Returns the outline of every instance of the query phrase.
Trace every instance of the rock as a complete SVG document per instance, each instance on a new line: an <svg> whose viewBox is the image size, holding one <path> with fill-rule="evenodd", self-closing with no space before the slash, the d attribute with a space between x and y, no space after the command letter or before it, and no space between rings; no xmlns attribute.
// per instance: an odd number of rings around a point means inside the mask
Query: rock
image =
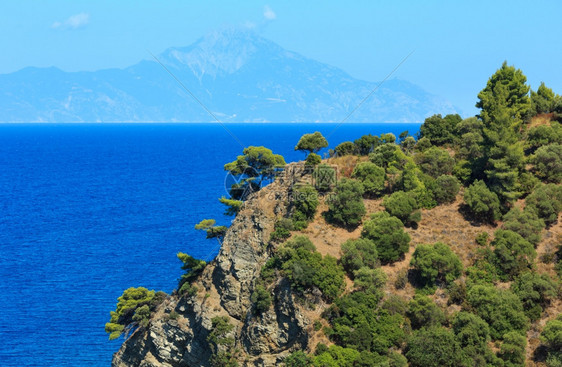
<svg viewBox="0 0 562 367"><path fill-rule="evenodd" d="M295 302L291 288L287 280L280 280L275 288L275 295L272 307L261 315L255 315L250 297L262 267L269 258L267 247L276 220L287 213L287 196L295 178L282 174L274 182L253 195L246 202L226 234L220 251L215 260L209 263L195 284L200 291L216 297L204 297L200 294L193 297L173 297L158 307L148 327L138 329L131 334L113 357L112 367L143 366L148 367L208 366L211 352L207 339L212 327L212 317L229 315L230 322L234 327L234 348L238 349L243 366L277 366L291 351L306 349L310 336L306 331L310 322ZM180 316L173 320L168 317L172 309ZM298 170L288 170L285 172L298 172Z"/></svg>

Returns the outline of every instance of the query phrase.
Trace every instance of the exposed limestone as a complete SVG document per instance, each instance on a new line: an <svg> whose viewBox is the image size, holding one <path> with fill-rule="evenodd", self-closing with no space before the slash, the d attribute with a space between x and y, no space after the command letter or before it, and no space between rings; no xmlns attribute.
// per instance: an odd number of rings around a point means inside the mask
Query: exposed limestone
<svg viewBox="0 0 562 367"><path fill-rule="evenodd" d="M174 295L160 306L146 329L139 329L133 332L114 356L112 367L140 366L145 367L208 366L211 352L207 339L212 327L211 319L216 316L229 316L234 329L235 348L239 349L243 365L254 366L276 366L293 350L307 348L309 336L306 331L310 322L296 304L289 283L282 279L275 287L273 304L267 312L257 316L252 308L250 297L261 269L269 257L267 246L276 220L287 213L287 196L294 181L298 178L281 175L276 181L249 198L227 232L218 257L206 267L202 275L194 284L200 290L195 297L180 297Z"/></svg>

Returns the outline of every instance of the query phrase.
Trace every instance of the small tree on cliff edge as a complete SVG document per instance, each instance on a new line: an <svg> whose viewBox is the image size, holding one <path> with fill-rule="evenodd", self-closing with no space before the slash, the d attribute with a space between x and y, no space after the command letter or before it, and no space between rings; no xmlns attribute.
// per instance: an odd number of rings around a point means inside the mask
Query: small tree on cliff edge
<svg viewBox="0 0 562 367"><path fill-rule="evenodd" d="M328 142L320 132L315 132L312 134L304 134L300 139L296 146L295 145L295 150L303 151L310 153L317 153L320 149L328 147Z"/></svg>

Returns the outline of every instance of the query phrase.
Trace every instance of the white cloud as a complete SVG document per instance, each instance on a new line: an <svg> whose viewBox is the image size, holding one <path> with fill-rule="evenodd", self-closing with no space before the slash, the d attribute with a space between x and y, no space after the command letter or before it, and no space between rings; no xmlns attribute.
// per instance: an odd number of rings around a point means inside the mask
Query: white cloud
<svg viewBox="0 0 562 367"><path fill-rule="evenodd" d="M273 20L277 17L275 12L267 5L264 7L264 11L263 15L266 20Z"/></svg>
<svg viewBox="0 0 562 367"><path fill-rule="evenodd" d="M81 28L85 26L89 23L90 17L89 13L80 13L71 16L67 19L61 22L57 21L52 24L51 28L56 29L76 29Z"/></svg>

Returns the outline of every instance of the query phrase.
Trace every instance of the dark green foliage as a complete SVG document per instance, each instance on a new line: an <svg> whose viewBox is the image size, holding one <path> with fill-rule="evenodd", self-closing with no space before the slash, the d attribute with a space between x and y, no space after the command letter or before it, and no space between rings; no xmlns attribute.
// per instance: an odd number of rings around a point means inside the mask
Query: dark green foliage
<svg viewBox="0 0 562 367"><path fill-rule="evenodd" d="M473 172L473 168L471 163L467 160L459 159L453 168L452 174L460 181L466 185L470 182Z"/></svg>
<svg viewBox="0 0 562 367"><path fill-rule="evenodd" d="M435 178L441 175L446 175L451 174L453 167L455 163L454 158L452 158L447 150L437 147L432 147L424 152L416 154L414 158L416 163L423 172Z"/></svg>
<svg viewBox="0 0 562 367"><path fill-rule="evenodd" d="M548 125L541 125L529 128L527 135L527 139L525 143L525 147L530 154L540 147L555 143L560 143L562 140L562 125L557 122L552 122Z"/></svg>
<svg viewBox="0 0 562 367"><path fill-rule="evenodd" d="M527 316L533 321L538 320L541 316L543 310L549 305L551 300L557 296L556 284L548 275L544 274L540 275L536 273L529 273L531 272L520 275L512 284L511 290L520 298Z"/></svg>
<svg viewBox="0 0 562 367"><path fill-rule="evenodd" d="M356 150L360 156L365 156L372 152L375 148L377 146L381 144L379 136L374 136L370 134L369 135L365 135L360 138L355 140L354 143L356 147Z"/></svg>
<svg viewBox="0 0 562 367"><path fill-rule="evenodd" d="M391 166L395 167L400 168L404 165L406 158L405 154L402 151L399 146L392 144L384 144L376 147L373 152L369 154L369 160L373 163L380 167L387 168Z"/></svg>
<svg viewBox="0 0 562 367"><path fill-rule="evenodd" d="M105 331L110 334L109 337L110 340L116 339L129 329L137 325L147 327L151 310L157 306L152 302L155 297L155 292L142 287L134 288L131 287L124 291L122 295L118 299L117 305L115 311L110 311L110 321L105 326Z"/></svg>
<svg viewBox="0 0 562 367"><path fill-rule="evenodd" d="M407 315L411 322L412 329L418 329L423 327L438 326L443 324L447 321L444 312L427 296L416 294L413 300L409 304Z"/></svg>
<svg viewBox="0 0 562 367"><path fill-rule="evenodd" d="M179 284L179 293L182 294L189 290L193 290L190 285L190 284L203 270L206 265L206 262L202 260L196 259L189 255L185 253L179 252L177 255L178 259L183 263L181 269L185 271L185 272L181 277Z"/></svg>
<svg viewBox="0 0 562 367"><path fill-rule="evenodd" d="M223 197L219 198L219 202L227 206L227 207L224 213L226 215L232 216L236 216L242 208L243 202L242 200L227 199L227 198L223 196Z"/></svg>
<svg viewBox="0 0 562 367"><path fill-rule="evenodd" d="M435 186L432 190L434 198L438 204L450 203L454 202L459 191L460 187L459 180L455 177L450 175L441 175L436 179Z"/></svg>
<svg viewBox="0 0 562 367"><path fill-rule="evenodd" d="M488 243L489 233L487 232L482 232L478 234L475 240L476 243L481 246L486 246Z"/></svg>
<svg viewBox="0 0 562 367"><path fill-rule="evenodd" d="M281 242L289 238L291 234L290 231L294 230L294 225L292 220L287 218L283 218L275 222L274 229L271 235L270 240L274 242Z"/></svg>
<svg viewBox="0 0 562 367"><path fill-rule="evenodd" d="M238 183L233 185L230 191L231 199L236 200L245 200L251 193L261 189L261 184L264 179L270 179L274 177L275 173L286 165L284 158L281 155L275 154L269 149L262 146L259 147L251 146L243 149L243 155L238 156L235 161L225 164L224 169L239 179Z"/></svg>
<svg viewBox="0 0 562 367"><path fill-rule="evenodd" d="M498 356L505 362L504 367L525 367L525 349L527 342L526 338L520 334L516 332L510 332L505 334L503 340Z"/></svg>
<svg viewBox="0 0 562 367"><path fill-rule="evenodd" d="M419 152L423 152L427 150L432 147L431 141L426 137L421 137L417 142L414 148L415 151Z"/></svg>
<svg viewBox="0 0 562 367"><path fill-rule="evenodd" d="M439 242L432 245L418 245L415 250L410 263L419 274L424 284L431 286L438 282L444 284L450 283L461 275L462 269L462 264L456 254L445 244Z"/></svg>
<svg viewBox="0 0 562 367"><path fill-rule="evenodd" d="M268 310L271 305L272 300L270 292L262 285L257 285L252 294L250 300L254 304L256 312L260 314Z"/></svg>
<svg viewBox="0 0 562 367"><path fill-rule="evenodd" d="M368 293L378 293L387 281L387 277L385 273L380 269L375 269L365 266L353 272L354 280L354 284L356 288L360 291Z"/></svg>
<svg viewBox="0 0 562 367"><path fill-rule="evenodd" d="M521 210L517 207L513 207L503 218L504 222L503 225L503 229L510 230L519 234L525 239L535 246L539 243L541 238L540 234L545 225L544 221L539 218L535 210L528 210L530 209Z"/></svg>
<svg viewBox="0 0 562 367"><path fill-rule="evenodd" d="M211 319L212 327L207 339L212 352L210 363L212 367L232 367L239 366L232 351L232 347L234 344L234 338L228 335L233 331L234 327L229 321L228 316L217 316Z"/></svg>
<svg viewBox="0 0 562 367"><path fill-rule="evenodd" d="M562 366L562 314L559 314L557 318L552 320L548 321L541 334L540 339L546 348L547 354L546 362L548 367L558 367Z"/></svg>
<svg viewBox="0 0 562 367"><path fill-rule="evenodd" d="M403 151L407 154L409 154L413 152L417 143L414 137L410 136L409 136L403 140L400 145Z"/></svg>
<svg viewBox="0 0 562 367"><path fill-rule="evenodd" d="M536 92L531 90L531 101L533 114L537 114L548 113L554 111L555 105L555 93L550 88L546 87L545 83L542 81L539 87Z"/></svg>
<svg viewBox="0 0 562 367"><path fill-rule="evenodd" d="M504 110L507 111L507 116L511 119L520 121L527 116L531 107L531 103L528 94L530 89L526 82L526 78L520 70L508 65L505 61L495 74L490 77L485 88L478 94L478 100L476 107L481 109L480 117L486 126L494 124L498 117Z"/></svg>
<svg viewBox="0 0 562 367"><path fill-rule="evenodd" d="M323 148L327 147L328 143L327 141L320 132L315 132L311 134L305 134L301 137L299 141L295 147L295 150L306 151L310 153L317 152Z"/></svg>
<svg viewBox="0 0 562 367"><path fill-rule="evenodd" d="M493 222L499 219L501 214L500 209L500 203L497 195L489 190L484 182L480 180L477 180L465 190L464 200L468 207L470 212L475 219L485 222Z"/></svg>
<svg viewBox="0 0 562 367"><path fill-rule="evenodd" d="M528 319L525 315L521 301L512 291L496 289L493 285L475 285L469 289L467 296L467 302L477 315L487 322L490 327L490 334L493 339L502 339L505 334L511 331L515 331L523 335L526 331L528 327Z"/></svg>
<svg viewBox="0 0 562 367"><path fill-rule="evenodd" d="M337 179L337 174L336 170L332 166L325 164L319 164L314 170L312 175L314 182L314 186L319 192L324 193L332 190L336 183Z"/></svg>
<svg viewBox="0 0 562 367"><path fill-rule="evenodd" d="M395 294L391 294L383 303L381 306L381 309L387 311L391 316L396 314L400 315L405 316L408 309L408 303L400 296Z"/></svg>
<svg viewBox="0 0 562 367"><path fill-rule="evenodd" d="M429 139L430 142L434 145L440 145L449 144L453 142L456 125L462 121L462 119L458 114L452 115L446 115L443 119L439 113L426 119L420 128L420 137Z"/></svg>
<svg viewBox="0 0 562 367"><path fill-rule="evenodd" d="M477 160L483 157L483 149L482 145L484 141L483 134L483 122L475 117L471 117L464 120L457 125L456 138L457 136L456 143L457 152L455 158L459 158L472 161Z"/></svg>
<svg viewBox="0 0 562 367"><path fill-rule="evenodd" d="M339 345L346 347L352 347L361 351L368 350L378 353L386 353L391 346L399 346L404 340L405 335L403 330L404 318L401 314L395 313L391 314L386 310L375 311L380 297L380 292L355 292L336 300L334 304L323 315L330 321L332 328L329 333L330 338Z"/></svg>
<svg viewBox="0 0 562 367"><path fill-rule="evenodd" d="M306 228L308 224L314 217L319 202L318 197L318 193L315 188L309 185L301 185L303 186L298 186L293 189L291 199L292 213L295 230L300 230Z"/></svg>
<svg viewBox="0 0 562 367"><path fill-rule="evenodd" d="M486 360L486 356L491 356L491 351L486 344L490 341L489 326L483 319L476 315L465 311L461 311L455 315L452 324L452 328L461 347L465 354L474 361L474 366L480 366L485 365Z"/></svg>
<svg viewBox="0 0 562 367"><path fill-rule="evenodd" d="M338 156L354 155L357 154L356 146L353 142L349 141L345 142L343 142L336 146L335 151Z"/></svg>
<svg viewBox="0 0 562 367"><path fill-rule="evenodd" d="M378 254L374 242L365 238L358 239L351 239L345 242L341 246L341 251L342 255L340 260L344 268L348 273L353 274L353 272L365 266L367 267L374 268L378 265Z"/></svg>
<svg viewBox="0 0 562 367"><path fill-rule="evenodd" d="M285 367L306 367L311 366L311 359L302 351L298 351L291 353L283 362Z"/></svg>
<svg viewBox="0 0 562 367"><path fill-rule="evenodd" d="M196 230L202 230L206 232L206 239L216 238L221 239L225 236L228 227L222 226L215 226L216 221L213 219L205 219L198 223L195 227Z"/></svg>
<svg viewBox="0 0 562 367"><path fill-rule="evenodd" d="M321 163L322 161L321 157L318 154L314 153L310 153L307 157L305 161L305 164L311 166L315 166Z"/></svg>
<svg viewBox="0 0 562 367"><path fill-rule="evenodd" d="M350 229L357 227L361 223L362 219L366 212L362 197L364 193L363 185L359 182L354 180L344 178L337 184L334 196L330 198L329 209L326 214L326 218L330 223Z"/></svg>
<svg viewBox="0 0 562 367"><path fill-rule="evenodd" d="M554 184L543 184L536 187L534 191L526 198L526 207L530 210L535 210L538 216L543 219L547 226L549 226L555 223L559 214L562 209L562 187Z"/></svg>
<svg viewBox="0 0 562 367"><path fill-rule="evenodd" d="M415 225L421 218L420 214L417 210L417 203L413 196L409 194L402 191L397 191L387 197L383 200L383 205L389 214L398 218L405 224Z"/></svg>
<svg viewBox="0 0 562 367"><path fill-rule="evenodd" d="M409 248L410 236L404 232L404 228L402 223L398 218L390 216L387 212L379 212L372 215L370 220L365 222L361 235L362 237L371 240L375 243L379 258L384 263L393 262L399 260L402 256Z"/></svg>
<svg viewBox="0 0 562 367"><path fill-rule="evenodd" d="M554 143L549 145L543 146L537 149L534 155L530 157L530 163L534 165L534 172L540 179L547 182L558 183L562 183L562 144Z"/></svg>
<svg viewBox="0 0 562 367"><path fill-rule="evenodd" d="M536 253L533 245L526 240L517 233L509 230L503 230L499 229L494 234L495 237L491 244L494 248L495 262L496 267L498 268L503 279L513 279L518 275L532 268Z"/></svg>
<svg viewBox="0 0 562 367"><path fill-rule="evenodd" d="M344 271L335 258L329 255L323 256L318 253L310 240L305 236L296 236L284 244L279 250L278 256L278 260L284 276L288 278L295 289L301 292L315 287L319 289L327 300L332 300L339 296L343 290L344 280Z"/></svg>
<svg viewBox="0 0 562 367"><path fill-rule="evenodd" d="M376 197L380 196L383 192L385 188L385 179L386 177L384 169L370 162L362 162L357 164L352 173L352 177L356 179L362 183L364 187L365 193L367 195L370 197Z"/></svg>
<svg viewBox="0 0 562 367"><path fill-rule="evenodd" d="M411 367L458 367L464 365L466 357L455 336L450 330L440 327L432 327L430 328L425 328L415 331L408 341L405 354L409 362Z"/></svg>

